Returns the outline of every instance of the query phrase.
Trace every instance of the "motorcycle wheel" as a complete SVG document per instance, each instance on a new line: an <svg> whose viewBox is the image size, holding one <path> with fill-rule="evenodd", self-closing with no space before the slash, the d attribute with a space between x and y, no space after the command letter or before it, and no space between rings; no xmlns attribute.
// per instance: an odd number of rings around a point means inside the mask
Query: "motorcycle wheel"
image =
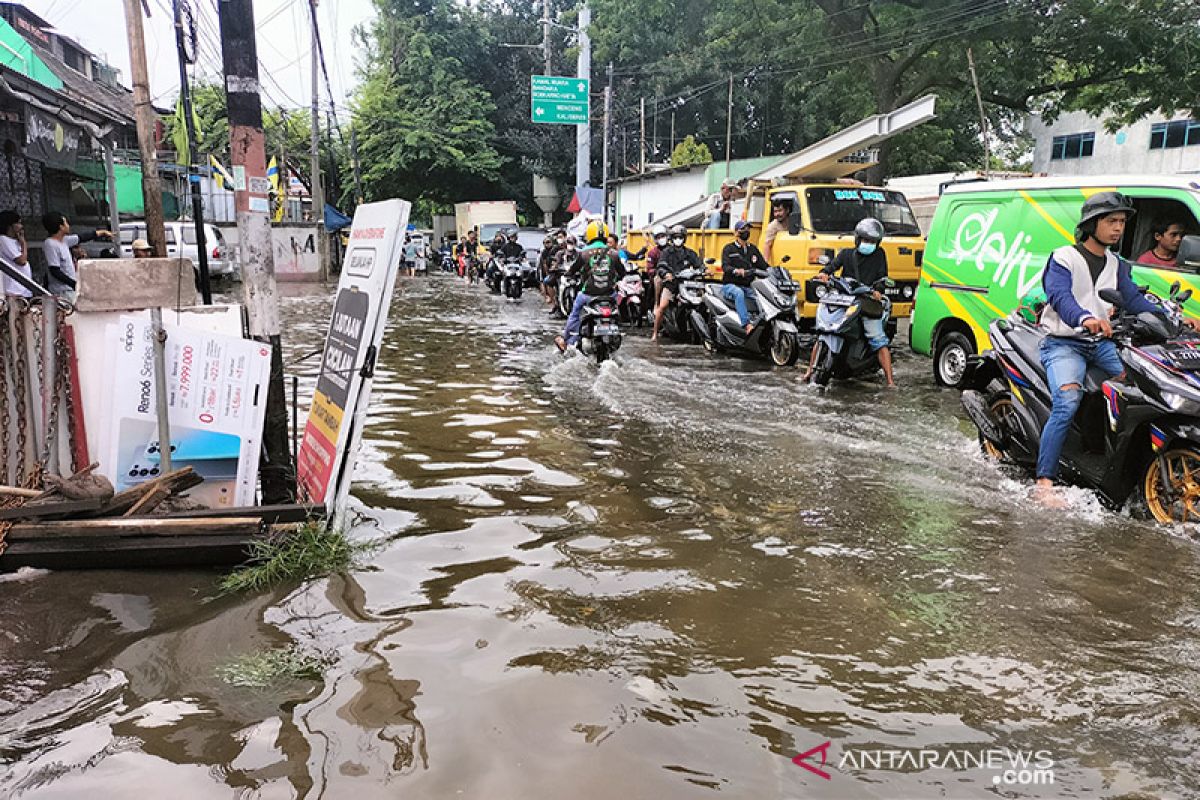
<svg viewBox="0 0 1200 800"><path fill-rule="evenodd" d="M607 343L600 339L596 339L593 344L593 349L597 365L601 364L608 359L610 355Z"/></svg>
<svg viewBox="0 0 1200 800"><path fill-rule="evenodd" d="M718 351L715 341L715 331L710 330L704 335L702 335L702 343L705 350L710 353L717 353Z"/></svg>
<svg viewBox="0 0 1200 800"><path fill-rule="evenodd" d="M799 344L796 336L789 332L783 332L774 337L770 347L770 356L773 364L778 367L793 366L799 358Z"/></svg>
<svg viewBox="0 0 1200 800"><path fill-rule="evenodd" d="M1146 468L1142 482L1142 497L1150 513L1157 522L1167 524L1200 521L1200 451L1189 445L1181 445L1169 449L1150 461ZM1166 475L1162 474L1164 464Z"/></svg>
<svg viewBox="0 0 1200 800"><path fill-rule="evenodd" d="M834 355L832 351L819 341L813 346L820 349L820 354L813 375L813 382L820 387L827 387L830 381L832 375Z"/></svg>
<svg viewBox="0 0 1200 800"><path fill-rule="evenodd" d="M1017 429L1015 417L1016 412L1011 396L1003 394L992 399L987 406L993 418L1009 435L1010 442L1012 432ZM988 457L997 461L1004 461L1008 458L1005 450L988 440L980 433L979 439L982 452Z"/></svg>

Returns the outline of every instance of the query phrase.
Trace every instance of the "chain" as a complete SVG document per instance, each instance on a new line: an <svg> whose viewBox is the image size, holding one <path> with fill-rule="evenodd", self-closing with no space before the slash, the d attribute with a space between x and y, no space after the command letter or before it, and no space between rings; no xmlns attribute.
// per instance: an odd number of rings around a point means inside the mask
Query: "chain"
<svg viewBox="0 0 1200 800"><path fill-rule="evenodd" d="M9 324L10 303L0 297L0 480L7 484L10 482L9 469L9 459L10 453L9 442L12 435L9 393L9 382L8 367L11 357L11 338Z"/></svg>
<svg viewBox="0 0 1200 800"><path fill-rule="evenodd" d="M56 345L58 368L57 376L59 385L56 391L65 404L67 416L66 425L71 468L68 473L73 474L82 467L76 460L76 417L74 412L71 352L65 332L66 318L72 311L59 306L60 315ZM66 469L59 472L67 473Z"/></svg>
<svg viewBox="0 0 1200 800"><path fill-rule="evenodd" d="M14 322L15 334L14 340L15 406L17 413L17 435L16 439L17 449L16 470L14 484L21 485L26 480L27 409L26 405L27 365L28 351L25 333L25 322L24 315L27 309L23 301L17 301L22 304L10 318Z"/></svg>

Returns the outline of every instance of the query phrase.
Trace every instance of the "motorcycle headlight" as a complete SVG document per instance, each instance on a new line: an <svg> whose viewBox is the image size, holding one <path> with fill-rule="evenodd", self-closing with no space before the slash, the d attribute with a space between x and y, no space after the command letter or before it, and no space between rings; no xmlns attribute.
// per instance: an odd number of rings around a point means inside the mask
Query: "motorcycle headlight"
<svg viewBox="0 0 1200 800"><path fill-rule="evenodd" d="M1180 395L1165 390L1162 394L1163 399L1172 410L1179 410L1187 401L1187 399Z"/></svg>
<svg viewBox="0 0 1200 800"><path fill-rule="evenodd" d="M907 300L912 298L914 294L914 290L911 285L903 286L902 292L902 296Z"/></svg>
<svg viewBox="0 0 1200 800"><path fill-rule="evenodd" d="M818 299L822 298L829 292L827 287L823 282L815 287L814 292Z"/></svg>

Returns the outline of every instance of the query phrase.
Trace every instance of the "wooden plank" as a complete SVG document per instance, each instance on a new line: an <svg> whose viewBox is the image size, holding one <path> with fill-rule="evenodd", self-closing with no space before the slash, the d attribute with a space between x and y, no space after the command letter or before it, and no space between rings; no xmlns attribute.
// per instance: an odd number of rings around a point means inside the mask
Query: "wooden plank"
<svg viewBox="0 0 1200 800"><path fill-rule="evenodd" d="M174 512L162 515L163 518L182 519L201 517L219 518L233 516L259 516L268 524L297 523L325 517L326 511L324 505L284 504L273 505L222 508L218 509L202 509Z"/></svg>
<svg viewBox="0 0 1200 800"><path fill-rule="evenodd" d="M33 519L56 516L70 516L92 511L99 509L103 503L98 497L86 500L67 500L43 502L31 502L14 508L0 509L0 520L21 519Z"/></svg>
<svg viewBox="0 0 1200 800"><path fill-rule="evenodd" d="M248 545L256 537L236 535L201 535L185 537L135 537L95 539L60 538L11 542L0 558L0 572L12 571L26 566L58 570L231 566L245 562L248 557Z"/></svg>
<svg viewBox="0 0 1200 800"><path fill-rule="evenodd" d="M35 498L42 494L40 490L27 489L18 487L4 486L0 486L0 496L9 496L27 498Z"/></svg>
<svg viewBox="0 0 1200 800"><path fill-rule="evenodd" d="M241 535L249 537L257 534L263 530L262 519L254 517L170 519L145 517L124 517L118 518L55 521L51 522L27 522L14 524L6 537L9 542L54 538L87 538L106 539L139 536L172 537L185 537L201 535Z"/></svg>
<svg viewBox="0 0 1200 800"><path fill-rule="evenodd" d="M152 510L164 500L171 495L171 491L168 487L160 485L145 495L140 499L127 511L121 516L129 517L141 514L145 514Z"/></svg>
<svg viewBox="0 0 1200 800"><path fill-rule="evenodd" d="M195 473L191 466L180 469L117 493L111 500L100 509L96 516L104 516L122 514L159 486L167 486L173 494L181 493L203 482L203 478Z"/></svg>

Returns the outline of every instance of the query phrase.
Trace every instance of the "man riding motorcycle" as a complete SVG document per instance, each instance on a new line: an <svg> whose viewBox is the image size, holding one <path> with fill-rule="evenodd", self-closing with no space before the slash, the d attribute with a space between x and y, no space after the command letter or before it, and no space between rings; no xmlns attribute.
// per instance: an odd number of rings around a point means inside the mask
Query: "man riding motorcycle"
<svg viewBox="0 0 1200 800"><path fill-rule="evenodd" d="M888 276L886 252L880 248L885 232L882 224L875 218L867 217L857 224L854 231L854 248L845 248L814 277L818 280L826 282L841 269L844 278L851 278L864 285L873 287ZM889 341L886 331L888 316L886 304L883 316L877 319L863 317L863 327L871 347L875 351L889 388L895 388ZM806 381L810 379L813 372L818 351L814 347L812 359L802 379ZM876 288L871 295L877 300L882 300L882 296Z"/></svg>
<svg viewBox="0 0 1200 800"><path fill-rule="evenodd" d="M504 260L510 258L518 258L523 260L525 256L524 248L519 244L517 228L510 227L497 232L489 248L492 257L488 263L485 275L485 282L492 286L494 291L499 291L501 266Z"/></svg>
<svg viewBox="0 0 1200 800"><path fill-rule="evenodd" d="M1119 192L1096 192L1084 202L1076 232L1077 243L1054 250L1043 274L1043 286L1048 302L1039 322L1049 332L1038 348L1052 393L1052 410L1041 434L1036 471L1038 491L1045 497L1052 489L1059 472L1059 459L1073 418L1081 403L1085 376L1089 367L1101 368L1111 380L1123 380L1125 370L1113 340L1109 318L1114 307L1099 296L1103 289L1115 289L1120 293L1125 313L1162 312L1141 293L1132 278L1130 265L1110 249L1120 244L1126 225L1135 212L1130 200ZM1184 322L1195 330L1198 323L1189 318Z"/></svg>
<svg viewBox="0 0 1200 800"><path fill-rule="evenodd" d="M749 242L751 227L749 222L743 219L734 224L735 240L724 247L721 256L723 278L722 295L727 302L733 303L740 321L748 335L753 330L747 304L756 270L765 269L767 265L756 245Z"/></svg>
<svg viewBox="0 0 1200 800"><path fill-rule="evenodd" d="M585 305L600 297L612 297L617 285L624 273L619 257L607 246L608 229L605 223L593 219L586 228L585 237L587 244L569 270L569 274L580 273L580 289L575 299L562 334L554 340L560 352L565 352L568 346L575 344L579 337L580 314Z"/></svg>
<svg viewBox="0 0 1200 800"><path fill-rule="evenodd" d="M552 305L555 301L549 280L556 255L561 245L556 231L552 231L543 239L543 247L538 260L538 272L543 296L547 303Z"/></svg>
<svg viewBox="0 0 1200 800"><path fill-rule="evenodd" d="M459 277L472 277L467 274L467 271L470 267L470 260L478 256L478 239L477 231L473 229L468 232L467 237L456 245L455 250L458 266L458 271Z"/></svg>
<svg viewBox="0 0 1200 800"><path fill-rule="evenodd" d="M648 250L645 257L645 269L648 275L653 278L654 296L652 305L656 308L661 290L661 280L657 275L657 263L668 243L668 232L665 225L659 224L651 228L652 245Z"/></svg>
<svg viewBox="0 0 1200 800"><path fill-rule="evenodd" d="M656 281L661 280L661 287L654 313L654 323L651 341L657 341L662 317L674 294L678 292L678 274L687 268L704 269L701 259L695 251L686 247L687 229L681 225L673 225L668 232L668 241L656 262Z"/></svg>

